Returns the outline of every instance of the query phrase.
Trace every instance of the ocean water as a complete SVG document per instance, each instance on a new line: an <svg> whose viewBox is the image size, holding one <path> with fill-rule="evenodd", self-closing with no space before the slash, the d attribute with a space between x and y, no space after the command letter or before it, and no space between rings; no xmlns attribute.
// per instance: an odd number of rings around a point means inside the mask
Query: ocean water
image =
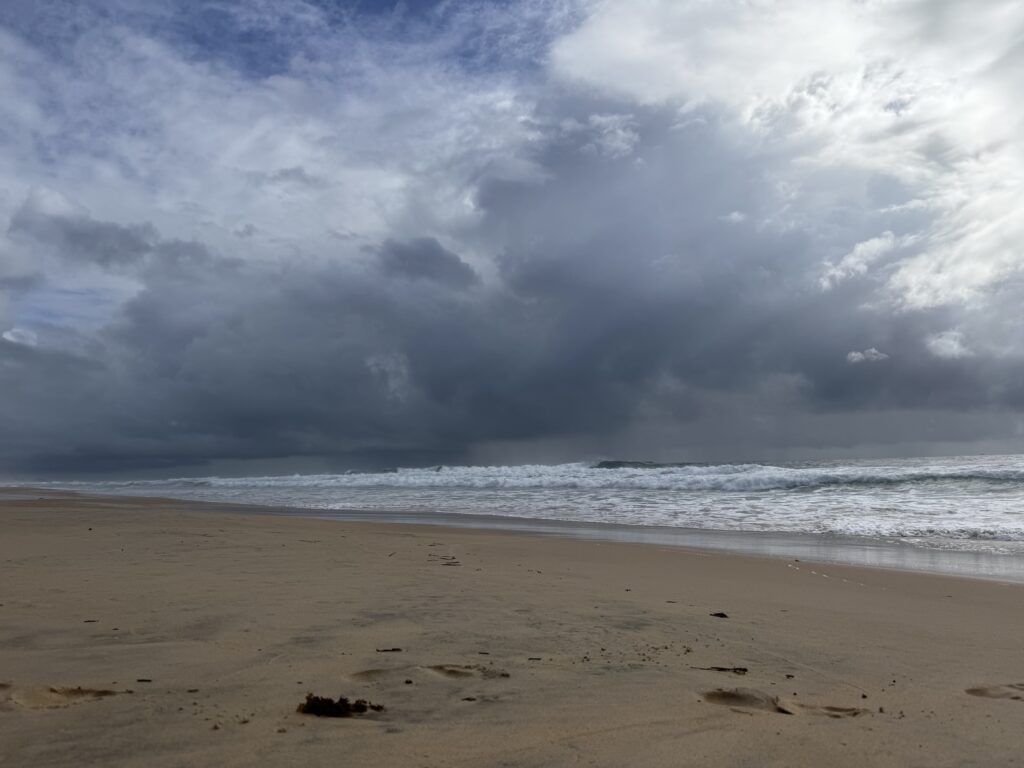
<svg viewBox="0 0 1024 768"><path fill-rule="evenodd" d="M407 519L441 514L487 516L622 525L661 526L685 529L849 536L900 542L923 548L995 554L1024 555L1024 455L1012 455L811 463L769 464L661 465L619 462L604 467L589 463L504 466L449 466L340 474L249 477L212 477L160 480L63 483L58 487L95 493L138 495L299 508L325 516L335 513L401 514Z"/></svg>

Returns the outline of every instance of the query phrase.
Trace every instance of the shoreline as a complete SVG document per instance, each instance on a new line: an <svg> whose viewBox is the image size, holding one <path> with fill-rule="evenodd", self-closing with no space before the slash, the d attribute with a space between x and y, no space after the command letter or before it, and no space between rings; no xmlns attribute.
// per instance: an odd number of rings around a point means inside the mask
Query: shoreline
<svg viewBox="0 0 1024 768"><path fill-rule="evenodd" d="M714 530L662 526L607 523L438 512L418 513L375 511L333 510L123 494L105 495L69 490L30 486L18 487L0 487L0 501L17 496L32 499L76 498L108 503L130 501L179 505L183 508L236 514L384 524L487 531L535 536L679 547L692 550L806 561L826 565L842 565L1024 584L1024 557L1014 554L939 549L913 545L897 539L889 539L793 532Z"/></svg>
<svg viewBox="0 0 1024 768"><path fill-rule="evenodd" d="M420 766L672 766L928 766L1011 765L1022 754L1024 585L885 569L812 564L678 547L387 523L339 522L284 515L229 514L187 503L133 498L43 498L23 493L0 499L0 764L42 766L323 765L341 762ZM295 711L306 694L369 700L385 710L350 719L317 718Z"/></svg>

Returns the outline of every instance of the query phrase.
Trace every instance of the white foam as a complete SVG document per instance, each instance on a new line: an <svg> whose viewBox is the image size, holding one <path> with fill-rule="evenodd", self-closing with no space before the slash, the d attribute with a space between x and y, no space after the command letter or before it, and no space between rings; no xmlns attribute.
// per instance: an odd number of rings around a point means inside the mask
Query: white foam
<svg viewBox="0 0 1024 768"><path fill-rule="evenodd" d="M882 465L857 466L793 467L756 464L699 465L647 468L598 469L583 463L553 465L469 466L405 469L389 472L247 477L214 477L84 484L112 488L178 486L226 488L368 488L591 489L757 492L774 490L821 489L833 486L890 486L913 483L953 483L976 482L1024 484L1024 465L1007 461L983 467L975 461L964 465L937 464L918 466Z"/></svg>
<svg viewBox="0 0 1024 768"><path fill-rule="evenodd" d="M600 469L584 464L420 468L378 473L272 476L237 478L213 477L150 481L79 483L72 486L99 492L141 494L302 507L325 510L383 510L403 512L452 512L594 522L673 526L705 529L802 532L897 538L928 546L948 546L1005 551L1009 542L1024 541L1024 456L1002 456L797 465L739 464Z"/></svg>

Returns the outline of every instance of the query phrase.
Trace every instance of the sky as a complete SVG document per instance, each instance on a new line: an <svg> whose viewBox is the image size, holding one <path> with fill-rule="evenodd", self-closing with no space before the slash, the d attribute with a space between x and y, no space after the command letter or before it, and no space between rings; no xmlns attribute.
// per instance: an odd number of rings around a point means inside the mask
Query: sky
<svg viewBox="0 0 1024 768"><path fill-rule="evenodd" d="M387 2L383 0L6 0L0 7L0 472L10 475L326 471L351 467L443 463L524 463L609 458L715 461L1024 451L1024 5L1017 0L541 0Z"/></svg>

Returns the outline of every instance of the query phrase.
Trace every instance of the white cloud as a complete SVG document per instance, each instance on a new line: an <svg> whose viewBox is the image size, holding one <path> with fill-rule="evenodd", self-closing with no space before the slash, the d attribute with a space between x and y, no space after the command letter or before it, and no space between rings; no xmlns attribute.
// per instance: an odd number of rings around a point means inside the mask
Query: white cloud
<svg viewBox="0 0 1024 768"><path fill-rule="evenodd" d="M824 290L831 289L841 282L851 277L864 275L868 271L869 267L901 245L901 241L897 239L891 231L886 231L882 235L857 243L851 251L845 255L836 263L826 262L824 266L824 271L818 282Z"/></svg>
<svg viewBox="0 0 1024 768"><path fill-rule="evenodd" d="M882 288L892 304L910 310L973 301L1024 268L1024 220L1019 211L1024 195L1024 103L1017 97L1024 73L1019 41L1024 33L1024 4L1011 0L931 2L927 0L824 0L810 4L801 0L602 0L579 28L556 43L551 56L552 72L561 80L642 103L706 104L732 124L743 142L773 157L779 182L790 193L776 201L775 227L819 230L841 208L851 231L884 214L910 230L892 229L896 238L916 234L920 247L902 255ZM901 198L873 207L860 201L862 222L850 218L857 188L873 175L889 176L905 186ZM829 285L867 270L863 252L822 279Z"/></svg>
<svg viewBox="0 0 1024 768"><path fill-rule="evenodd" d="M504 71L470 75L455 68L435 49L452 43L448 39L399 44L365 38L349 28L325 30L315 14L302 18L305 48L289 70L263 79L201 61L141 28L104 22L85 32L59 61L0 28L0 191L0 230L24 206L45 215L81 216L125 226L153 225L163 238L200 241L222 254L246 260L279 261L308 257L328 261L360 258L360 247L386 239L437 234L454 243L469 261L475 257L474 245L457 241L480 215L468 202L483 172L522 178L534 171L529 152L536 138L532 98ZM54 284L79 281L35 243L11 243L0 259L0 279L28 264L48 278L23 296L22 311L53 310ZM92 276L88 288L97 313L109 315L126 295L120 279ZM626 151L631 140L628 125L602 124L594 126L608 152ZM50 321L72 324L81 319L78 308ZM278 15L269 11L261 23L272 23Z"/></svg>
<svg viewBox="0 0 1024 768"><path fill-rule="evenodd" d="M640 136L635 129L635 120L632 115L624 114L592 114L587 121L592 133L590 141L582 146L581 151L594 153L613 159L618 159L630 155L640 140Z"/></svg>
<svg viewBox="0 0 1024 768"><path fill-rule="evenodd" d="M879 351L878 349L872 347L863 351L852 351L847 354L846 358L848 363L853 364L878 362L889 358L889 355Z"/></svg>
<svg viewBox="0 0 1024 768"><path fill-rule="evenodd" d="M54 136L54 146L45 150L60 152L62 192L70 199L85 200L97 219L130 222L150 219L164 234L227 241L233 231L252 222L277 247L283 238L322 253L328 249L327 228L350 231L370 240L408 228L411 209L437 227L457 226L467 213L461 199L479 167L520 153L519 148L530 141L532 129L520 119L532 105L500 72L476 78L458 74L422 47L375 45L343 30L326 42L310 41L319 60L297 64L295 70L259 80L192 60L141 31L107 26L82 37L70 65L61 67L21 44L0 59L0 108L19 110L9 116L7 131L28 137L41 131ZM45 155L26 140L13 186L14 190L46 175ZM50 71L46 89L24 75L27 68ZM315 177L317 185L276 182ZM75 126L58 118L74 114ZM268 245L254 237L253 250Z"/></svg>
<svg viewBox="0 0 1024 768"><path fill-rule="evenodd" d="M948 359L955 359L973 356L974 352L966 345L964 334L958 331L952 330L931 335L925 339L925 343L928 350L937 357Z"/></svg>
<svg viewBox="0 0 1024 768"><path fill-rule="evenodd" d="M15 328L2 332L1 337L10 342L26 346L36 346L38 342L38 338L36 334L30 330L19 328Z"/></svg>
<svg viewBox="0 0 1024 768"><path fill-rule="evenodd" d="M719 217L719 220L731 224L738 224L746 221L747 215L743 212L734 210L727 214Z"/></svg>
<svg viewBox="0 0 1024 768"><path fill-rule="evenodd" d="M823 69L855 59L862 31L840 2L705 2L690 0L638 0L595 3L593 12L578 30L559 41L552 51L552 63L558 76L613 90L648 103L677 99L723 100L743 111L753 111L764 99L784 98L794 82L807 75L806 62L815 61Z"/></svg>

